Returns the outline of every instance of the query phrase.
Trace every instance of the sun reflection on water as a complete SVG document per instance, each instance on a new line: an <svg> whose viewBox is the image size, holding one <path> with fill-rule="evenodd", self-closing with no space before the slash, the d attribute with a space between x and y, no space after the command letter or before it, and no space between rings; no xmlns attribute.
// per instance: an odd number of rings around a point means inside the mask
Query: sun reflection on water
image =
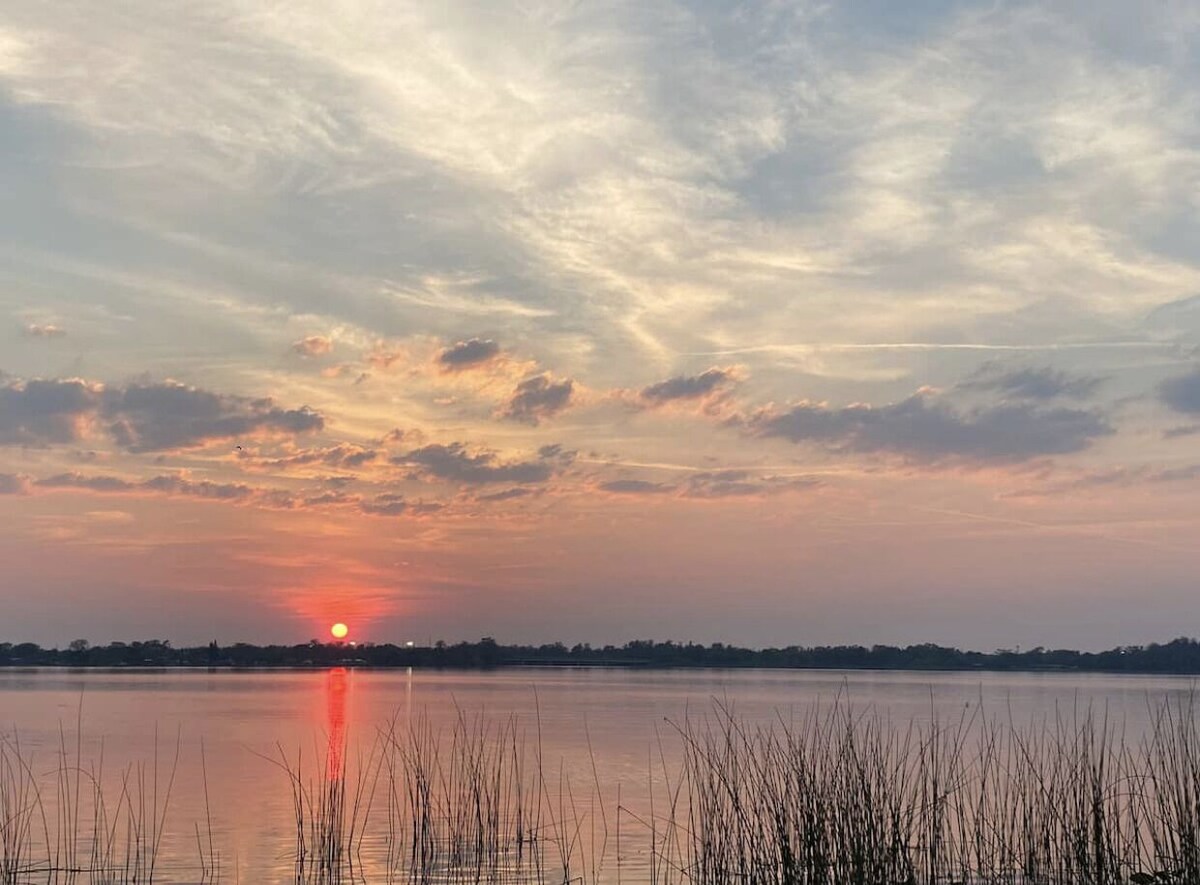
<svg viewBox="0 0 1200 885"><path fill-rule="evenodd" d="M327 728L328 734L327 759L327 780L332 781L340 780L344 774L344 764L346 733L346 705L349 686L347 669L342 666L328 670L325 687Z"/></svg>

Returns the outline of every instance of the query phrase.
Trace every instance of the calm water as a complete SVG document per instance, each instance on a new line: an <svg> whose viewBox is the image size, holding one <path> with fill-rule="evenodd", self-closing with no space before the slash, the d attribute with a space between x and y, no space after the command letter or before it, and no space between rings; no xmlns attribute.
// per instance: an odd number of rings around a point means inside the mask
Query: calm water
<svg viewBox="0 0 1200 885"><path fill-rule="evenodd" d="M18 734L22 751L35 759L33 769L50 783L62 734L74 759L77 717L82 721L80 757L87 768L101 765L104 783L118 788L122 770L140 771L150 784L156 757L161 798L178 744L179 758L161 850L163 881L197 881L197 826L205 827L205 780L210 801L214 844L221 857L222 882L283 882L293 877L294 826L289 778L272 760L282 752L301 765L303 778L322 779L327 755L345 752L349 769L371 750L380 729L393 722L400 731L420 717L448 729L457 715L504 722L514 715L534 745L538 738L554 801L575 795L582 839L589 842L607 823L611 853L616 822L601 819L593 798L597 791L608 806L629 808L622 851L623 881L637 881L641 853L631 815L648 816L649 795L675 773L681 747L673 724L710 715L718 702L750 721L792 717L842 698L857 708L872 708L899 722L955 719L977 709L1025 723L1087 707L1106 713L1133 737L1146 727L1148 706L1193 691L1191 678L1042 674L958 674L803 671L646 671L541 668L492 672L340 671L230 673L36 670L0 670L0 730Z"/></svg>

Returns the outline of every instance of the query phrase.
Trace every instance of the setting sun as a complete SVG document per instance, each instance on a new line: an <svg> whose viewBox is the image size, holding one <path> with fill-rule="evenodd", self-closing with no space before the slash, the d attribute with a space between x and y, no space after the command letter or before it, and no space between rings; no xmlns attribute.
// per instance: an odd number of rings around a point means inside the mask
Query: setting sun
<svg viewBox="0 0 1200 885"><path fill-rule="evenodd" d="M337 639L343 639L347 636L349 631L346 624L340 622L332 625L330 632L333 637Z"/></svg>

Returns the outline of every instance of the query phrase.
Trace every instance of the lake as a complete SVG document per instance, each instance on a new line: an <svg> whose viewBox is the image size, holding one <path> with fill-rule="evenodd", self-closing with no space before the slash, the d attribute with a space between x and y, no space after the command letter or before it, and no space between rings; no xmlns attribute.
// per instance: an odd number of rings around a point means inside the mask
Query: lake
<svg viewBox="0 0 1200 885"><path fill-rule="evenodd" d="M291 778L280 762L299 772L300 785L318 785L337 779L344 763L349 793L371 765L381 734L406 735L415 722L441 742L506 732L504 747L521 747L529 768L540 767L542 798L558 818L576 822L568 836L589 880L631 882L648 880L652 859L646 829L678 781L685 720L702 725L730 711L748 723L785 723L839 703L880 714L897 728L939 720L947 724L985 714L1021 725L1073 718L1088 708L1136 742L1148 730L1152 711L1165 700L1186 701L1195 687L1192 677L974 673L532 668L481 672L336 670L271 672L0 670L0 725L41 782L44 804L53 810L74 800L56 796L57 753L95 775L103 784L111 814L120 794L149 796L148 807L164 809L155 879L164 882L197 882L201 877L200 854L216 855L224 882L282 882L295 880L296 829ZM369 882L389 881L385 863L386 767L374 764L374 791L360 867ZM81 799L83 826L91 826L92 814ZM545 849L555 863L560 843Z"/></svg>

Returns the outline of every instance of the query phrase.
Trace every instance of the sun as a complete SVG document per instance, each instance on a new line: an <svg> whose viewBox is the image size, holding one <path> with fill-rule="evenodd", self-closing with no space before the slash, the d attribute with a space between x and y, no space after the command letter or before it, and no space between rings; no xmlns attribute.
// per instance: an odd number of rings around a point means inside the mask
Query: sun
<svg viewBox="0 0 1200 885"><path fill-rule="evenodd" d="M345 638L348 634L349 630L346 624L339 622L332 625L330 629L330 632L333 637L340 640Z"/></svg>

